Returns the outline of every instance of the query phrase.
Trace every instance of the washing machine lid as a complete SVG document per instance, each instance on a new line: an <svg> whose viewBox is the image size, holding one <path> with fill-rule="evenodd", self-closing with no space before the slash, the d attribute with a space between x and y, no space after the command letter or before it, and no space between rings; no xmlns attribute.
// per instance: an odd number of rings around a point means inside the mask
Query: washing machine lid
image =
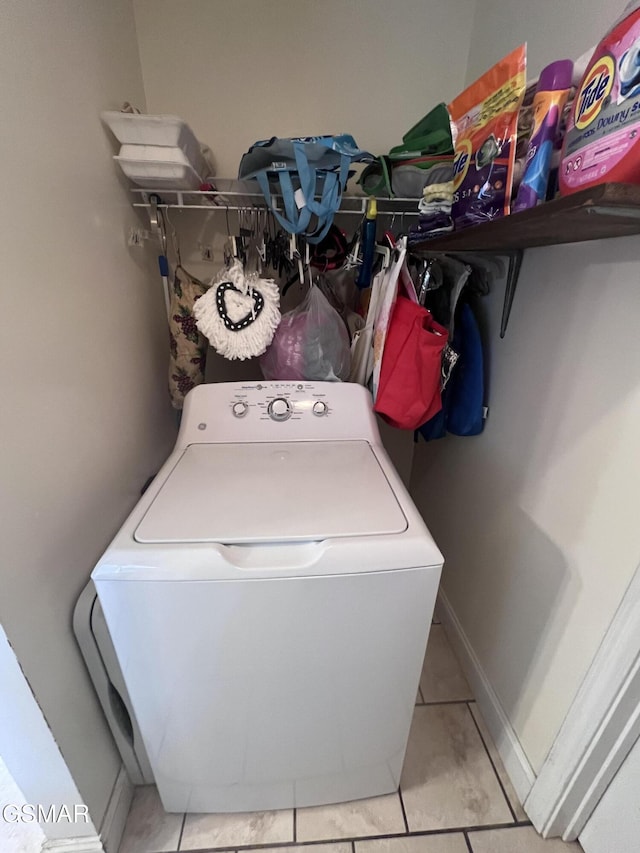
<svg viewBox="0 0 640 853"><path fill-rule="evenodd" d="M407 529L407 519L370 445L366 441L299 442L207 444L190 445L158 493L135 531L134 538L141 543L234 543L312 541L341 537L400 533Z"/></svg>

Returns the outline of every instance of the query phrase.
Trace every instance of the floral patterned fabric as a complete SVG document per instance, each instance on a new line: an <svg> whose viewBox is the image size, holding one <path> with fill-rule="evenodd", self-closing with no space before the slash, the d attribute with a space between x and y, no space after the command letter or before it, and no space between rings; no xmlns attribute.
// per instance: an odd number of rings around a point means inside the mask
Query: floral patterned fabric
<svg viewBox="0 0 640 853"><path fill-rule="evenodd" d="M182 267L177 267L172 288L169 321L170 356L169 373L169 390L172 404L175 409L182 410L185 395L194 387L203 382L207 348L208 344L204 336L198 331L193 313L193 306L197 299L204 294L207 288L204 284L187 273Z"/></svg>

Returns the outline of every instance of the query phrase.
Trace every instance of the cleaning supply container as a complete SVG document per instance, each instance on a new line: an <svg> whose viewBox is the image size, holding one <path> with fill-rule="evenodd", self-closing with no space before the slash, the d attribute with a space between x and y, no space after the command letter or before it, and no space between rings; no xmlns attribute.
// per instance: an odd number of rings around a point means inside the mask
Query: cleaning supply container
<svg viewBox="0 0 640 853"><path fill-rule="evenodd" d="M512 210L516 212L533 207L545 201L555 141L562 113L570 93L573 70L573 62L569 60L559 60L545 67L540 76L533 102L534 118L534 126L528 146L525 171Z"/></svg>
<svg viewBox="0 0 640 853"><path fill-rule="evenodd" d="M640 0L627 6L622 16L597 46L578 89L565 136L560 173L560 192L564 195L605 182L623 182L640 184Z"/></svg>

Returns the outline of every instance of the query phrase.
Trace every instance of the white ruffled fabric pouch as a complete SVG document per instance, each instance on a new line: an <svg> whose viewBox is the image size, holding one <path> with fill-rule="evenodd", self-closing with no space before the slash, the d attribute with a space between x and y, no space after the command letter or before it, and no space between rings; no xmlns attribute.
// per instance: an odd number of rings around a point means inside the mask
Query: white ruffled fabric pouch
<svg viewBox="0 0 640 853"><path fill-rule="evenodd" d="M274 280L261 278L257 273L245 274L242 263L236 259L229 268L223 269L213 280L208 290L195 304L193 309L199 331L206 336L213 348L221 355L230 360L245 360L262 354L270 344L281 319L279 289Z"/></svg>

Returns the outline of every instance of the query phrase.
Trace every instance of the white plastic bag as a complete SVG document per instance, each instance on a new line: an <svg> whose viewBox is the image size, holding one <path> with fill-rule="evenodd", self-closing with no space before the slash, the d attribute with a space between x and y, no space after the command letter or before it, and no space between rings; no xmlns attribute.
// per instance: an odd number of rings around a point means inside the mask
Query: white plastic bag
<svg viewBox="0 0 640 853"><path fill-rule="evenodd" d="M374 320L376 316L385 276L384 272L380 272L374 277L371 287L371 293L365 325L353 333L351 344L351 368L349 382L357 383L367 387L372 377L374 361Z"/></svg>
<svg viewBox="0 0 640 853"><path fill-rule="evenodd" d="M315 284L310 289L304 300L294 309L283 316L271 344L259 361L265 380L298 380L339 381L348 379L350 368L350 347L348 334L343 321Z"/></svg>
<svg viewBox="0 0 640 853"><path fill-rule="evenodd" d="M373 335L373 362L372 391L374 403L377 397L380 380L381 366L387 334L397 295L399 278L406 258L407 248L406 238L401 238L396 247L398 251L394 262L386 271L380 286L380 291L376 303L376 313L373 319L374 326Z"/></svg>

